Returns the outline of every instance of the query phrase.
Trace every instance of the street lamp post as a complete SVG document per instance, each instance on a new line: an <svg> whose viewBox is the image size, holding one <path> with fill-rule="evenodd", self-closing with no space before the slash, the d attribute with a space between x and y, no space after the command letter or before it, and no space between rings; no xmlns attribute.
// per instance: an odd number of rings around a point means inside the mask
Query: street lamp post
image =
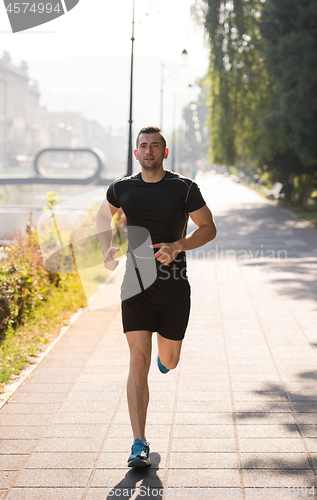
<svg viewBox="0 0 317 500"><path fill-rule="evenodd" d="M129 132L128 153L127 172L126 176L131 176L133 171L133 158L132 135L132 122L133 124L132 115L133 93L133 68L134 46L134 26L135 0L133 0L133 5L132 28L132 35L131 40L132 44L131 51L131 62L130 85L130 99L129 122Z"/></svg>
<svg viewBox="0 0 317 500"><path fill-rule="evenodd" d="M172 171L174 171L175 160L176 156L175 152L176 144L176 95L174 92L173 97L173 112L172 131Z"/></svg>

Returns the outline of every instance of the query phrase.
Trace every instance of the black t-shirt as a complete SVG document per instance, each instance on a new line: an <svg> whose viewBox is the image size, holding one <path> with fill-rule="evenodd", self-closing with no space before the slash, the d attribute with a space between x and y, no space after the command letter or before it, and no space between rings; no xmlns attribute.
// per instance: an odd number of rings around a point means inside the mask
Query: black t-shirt
<svg viewBox="0 0 317 500"><path fill-rule="evenodd" d="M128 226L142 227L148 230L153 244L166 242L170 243L180 239L186 235L188 219L188 214L202 208L206 204L198 186L194 181L171 171L166 171L164 177L157 183L148 183L142 180L141 173L128 177L121 178L113 182L109 187L107 193L107 199L110 204L118 208L122 208L126 216ZM168 280L166 270L174 271L169 273L169 279L184 277L184 268L186 273L186 263L185 252L181 252L173 262L166 267L157 261L157 267L158 279Z"/></svg>

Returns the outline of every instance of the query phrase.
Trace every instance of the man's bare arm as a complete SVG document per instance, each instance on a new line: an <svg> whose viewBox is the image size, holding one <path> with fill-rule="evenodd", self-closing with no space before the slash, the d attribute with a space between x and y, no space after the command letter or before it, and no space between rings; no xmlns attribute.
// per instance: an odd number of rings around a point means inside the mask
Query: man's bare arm
<svg viewBox="0 0 317 500"><path fill-rule="evenodd" d="M194 249L202 246L216 237L217 231L210 209L206 206L205 206L200 209L189 214L190 217L198 227L198 228L185 237L172 243L162 243L153 245L152 248L161 248L155 255L158 261L166 265L172 262L180 252Z"/></svg>
<svg viewBox="0 0 317 500"><path fill-rule="evenodd" d="M104 258L105 267L112 271L118 265L118 261L114 257L115 253L120 249L112 247L112 228L111 224L112 218L117 212L119 209L110 204L105 198L101 204L97 212L96 217L96 230L97 234L101 247Z"/></svg>

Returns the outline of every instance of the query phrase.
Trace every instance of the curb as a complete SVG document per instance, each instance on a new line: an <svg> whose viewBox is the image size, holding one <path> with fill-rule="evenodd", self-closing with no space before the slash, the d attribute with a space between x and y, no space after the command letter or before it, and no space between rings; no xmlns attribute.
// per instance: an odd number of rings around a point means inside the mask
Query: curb
<svg viewBox="0 0 317 500"><path fill-rule="evenodd" d="M35 363L30 366L22 371L18 379L4 387L4 392L0 394L0 410L12 396L17 390L32 373L48 354L59 341L67 332L86 309L80 309L72 315L70 319L69 324L61 328L59 335L49 345L36 359Z"/></svg>

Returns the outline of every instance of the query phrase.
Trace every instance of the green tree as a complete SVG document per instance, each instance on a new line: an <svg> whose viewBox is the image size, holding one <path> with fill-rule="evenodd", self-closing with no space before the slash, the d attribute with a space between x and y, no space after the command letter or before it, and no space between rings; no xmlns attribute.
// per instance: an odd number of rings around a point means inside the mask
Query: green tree
<svg viewBox="0 0 317 500"><path fill-rule="evenodd" d="M265 134L262 124L262 118L272 107L272 92L261 45L260 18L263 5L261 1L255 0L231 0L227 1L215 0L204 0L200 4L200 13L196 5L196 12L204 22L205 27L209 37L211 49L211 93L210 126L212 137L212 150L213 160L217 163L233 164L237 161L248 158L252 161L264 154L266 142L263 138Z"/></svg>
<svg viewBox="0 0 317 500"><path fill-rule="evenodd" d="M317 5L315 0L230 0L197 0L195 14L205 26L209 38L211 51L210 62L211 95L210 114L210 127L212 138L212 159L217 163L231 164L248 161L262 172L268 172L272 180L278 180L291 186L295 180L300 199L304 203L316 184L317 130L317 96L316 92L317 72L315 61Z"/></svg>
<svg viewBox="0 0 317 500"><path fill-rule="evenodd" d="M275 102L275 111L266 121L266 127L281 129L285 139L286 149L285 153L288 157L288 171L293 178L299 201L304 205L317 184L317 68L315 64L317 40L317 4L315 0L266 0L265 7L263 11L260 25L267 68L276 85L278 97ZM283 165L279 162L278 166L280 171ZM278 163L274 157L273 163Z"/></svg>
<svg viewBox="0 0 317 500"><path fill-rule="evenodd" d="M283 121L286 132L287 145L292 148L307 166L317 164L317 71L316 58L317 36L317 0L266 0L265 8L262 15L261 24L261 31L263 39L263 44L267 67L277 86L279 98L276 118Z"/></svg>

